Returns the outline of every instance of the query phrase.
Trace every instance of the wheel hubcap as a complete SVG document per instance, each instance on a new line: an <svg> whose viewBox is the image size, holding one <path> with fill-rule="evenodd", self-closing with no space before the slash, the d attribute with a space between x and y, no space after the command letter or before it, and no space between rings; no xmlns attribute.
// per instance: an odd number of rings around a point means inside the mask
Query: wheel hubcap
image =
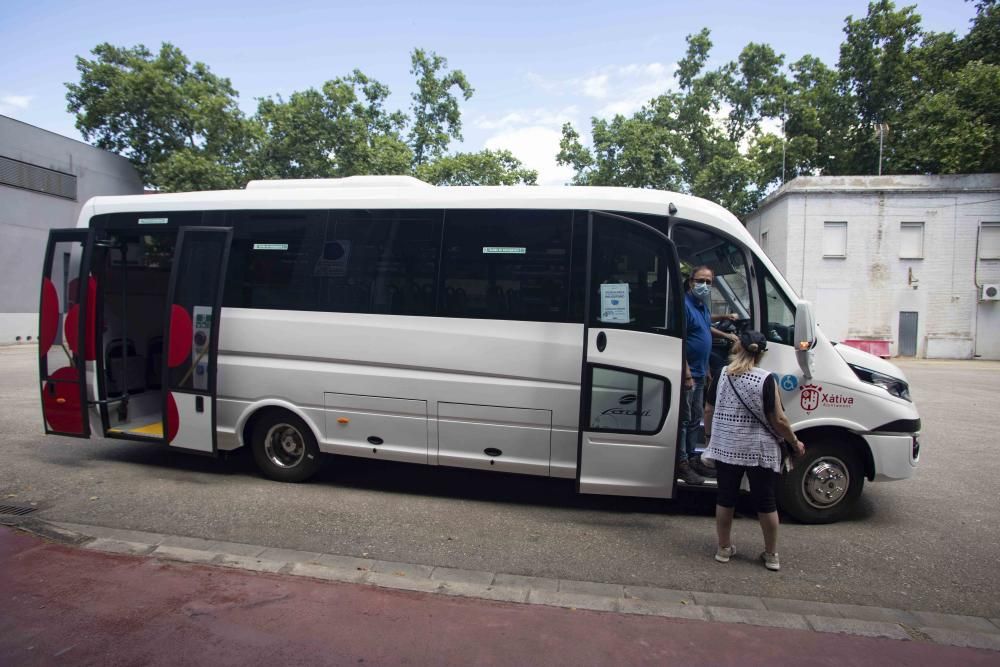
<svg viewBox="0 0 1000 667"><path fill-rule="evenodd" d="M827 509L839 503L846 495L851 483L849 470L844 462L835 457L822 457L813 462L803 477L802 486L803 496L809 504L816 508Z"/></svg>
<svg viewBox="0 0 1000 667"><path fill-rule="evenodd" d="M304 440L297 428L288 424L277 424L269 429L265 437L264 444L265 452L268 458L272 463L281 468L292 468L301 463L305 456L305 449Z"/></svg>

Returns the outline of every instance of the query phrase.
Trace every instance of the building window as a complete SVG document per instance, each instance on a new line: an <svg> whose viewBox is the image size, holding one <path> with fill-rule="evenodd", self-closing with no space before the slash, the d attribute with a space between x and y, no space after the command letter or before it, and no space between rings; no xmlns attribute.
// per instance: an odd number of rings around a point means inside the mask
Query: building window
<svg viewBox="0 0 1000 667"><path fill-rule="evenodd" d="M900 252L899 257L905 259L919 259L923 258L923 246L924 222L902 222L900 228Z"/></svg>
<svg viewBox="0 0 1000 667"><path fill-rule="evenodd" d="M767 255L769 251L768 237L768 233L769 232L765 231L761 233L760 242L761 248L763 252Z"/></svg>
<svg viewBox="0 0 1000 667"><path fill-rule="evenodd" d="M1000 259L1000 222L983 222L980 227L979 250L979 259Z"/></svg>
<svg viewBox="0 0 1000 667"><path fill-rule="evenodd" d="M823 247L823 257L839 258L846 257L847 243L847 222L824 222Z"/></svg>

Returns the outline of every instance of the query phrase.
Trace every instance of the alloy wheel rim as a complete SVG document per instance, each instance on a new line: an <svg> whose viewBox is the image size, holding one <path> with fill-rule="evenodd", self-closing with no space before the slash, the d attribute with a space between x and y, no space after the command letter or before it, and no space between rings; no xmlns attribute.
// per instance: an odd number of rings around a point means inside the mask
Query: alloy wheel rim
<svg viewBox="0 0 1000 667"><path fill-rule="evenodd" d="M825 456L817 459L810 464L802 479L802 494L808 504L816 509L828 509L834 507L845 498L850 487L851 481L849 469L841 459L831 456Z"/></svg>
<svg viewBox="0 0 1000 667"><path fill-rule="evenodd" d="M265 455L275 465L283 469L293 468L303 461L306 449L302 435L296 427L283 423L272 426L268 431L264 440Z"/></svg>

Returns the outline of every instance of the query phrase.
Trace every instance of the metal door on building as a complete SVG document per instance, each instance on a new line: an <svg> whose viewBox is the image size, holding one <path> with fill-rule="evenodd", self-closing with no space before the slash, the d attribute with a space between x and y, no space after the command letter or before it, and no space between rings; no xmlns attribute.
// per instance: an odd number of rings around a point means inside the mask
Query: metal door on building
<svg viewBox="0 0 1000 667"><path fill-rule="evenodd" d="M899 337L898 356L916 356L917 350L918 313L910 311L901 311L899 314Z"/></svg>

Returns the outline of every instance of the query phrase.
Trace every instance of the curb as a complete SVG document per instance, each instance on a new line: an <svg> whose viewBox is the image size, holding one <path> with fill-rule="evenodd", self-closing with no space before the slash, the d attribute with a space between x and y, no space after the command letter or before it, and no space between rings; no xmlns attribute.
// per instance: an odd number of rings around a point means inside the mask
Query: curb
<svg viewBox="0 0 1000 667"><path fill-rule="evenodd" d="M703 621L744 624L938 644L1000 651L1000 619L886 608L599 583L456 569L284 549L69 523L48 522L34 518L5 524L55 542L106 553L152 557L158 559L410 591L506 602Z"/></svg>

